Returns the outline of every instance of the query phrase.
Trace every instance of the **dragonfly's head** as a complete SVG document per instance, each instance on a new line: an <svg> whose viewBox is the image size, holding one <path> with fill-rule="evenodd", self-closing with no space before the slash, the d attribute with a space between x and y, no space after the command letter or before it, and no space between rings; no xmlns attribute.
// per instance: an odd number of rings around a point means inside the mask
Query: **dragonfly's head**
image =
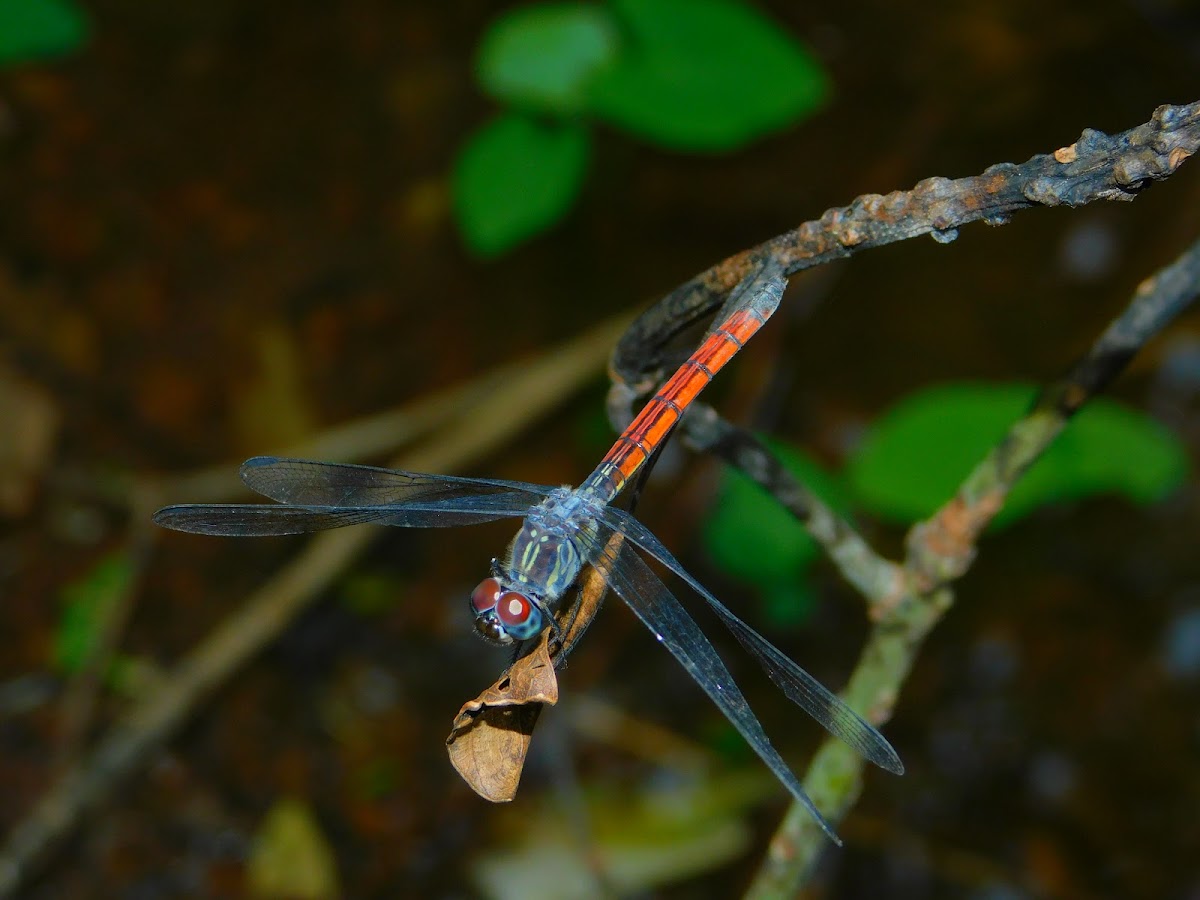
<svg viewBox="0 0 1200 900"><path fill-rule="evenodd" d="M470 604L474 617L475 629L489 642L501 645L527 640L538 634L543 624L542 613L529 597L519 591L505 587L495 576L484 579L470 595Z"/></svg>

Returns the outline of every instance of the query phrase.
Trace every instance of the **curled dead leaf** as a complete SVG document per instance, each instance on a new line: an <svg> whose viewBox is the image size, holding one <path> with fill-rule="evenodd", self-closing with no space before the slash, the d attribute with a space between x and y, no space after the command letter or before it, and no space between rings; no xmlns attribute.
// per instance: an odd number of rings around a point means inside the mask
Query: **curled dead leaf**
<svg viewBox="0 0 1200 900"><path fill-rule="evenodd" d="M493 802L509 802L515 795L534 728L543 705L554 705L558 698L557 680L549 651L550 630L546 629L531 652L519 658L499 680L476 698L463 706L455 718L447 743L451 763L477 794Z"/></svg>
<svg viewBox="0 0 1200 900"><path fill-rule="evenodd" d="M588 569L582 580L578 600L556 616L562 639L552 628L545 629L532 649L523 655L490 687L459 710L446 741L450 762L472 789L483 798L495 802L509 802L515 797L534 729L543 706L556 705L558 698L556 669L588 626L598 610L606 588L601 571Z"/></svg>

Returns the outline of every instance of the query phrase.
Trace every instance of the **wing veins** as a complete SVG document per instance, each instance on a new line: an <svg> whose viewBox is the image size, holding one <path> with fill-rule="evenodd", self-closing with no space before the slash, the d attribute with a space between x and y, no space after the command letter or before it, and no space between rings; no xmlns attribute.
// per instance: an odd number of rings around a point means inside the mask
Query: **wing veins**
<svg viewBox="0 0 1200 900"><path fill-rule="evenodd" d="M773 746L734 679L709 640L679 602L633 549L610 551L604 546L612 532L609 525L601 525L587 547L590 559L601 563L610 587L677 660L689 675L704 691L798 802L806 808L830 839L840 846L841 841L804 790L798 779Z"/></svg>
<svg viewBox="0 0 1200 900"><path fill-rule="evenodd" d="M239 471L243 483L253 491L278 502L301 506L362 507L449 500L498 494L524 494L529 507L541 501L553 487L510 481L419 473L369 466L272 457L254 457L245 462Z"/></svg>
<svg viewBox="0 0 1200 900"><path fill-rule="evenodd" d="M882 734L837 696L724 605L690 574L655 536L635 518L621 510L608 507L602 516L608 527L622 531L636 544L671 570L701 596L729 630L759 663L768 676L788 697L823 727L872 763L894 774L904 774L903 764L895 750Z"/></svg>
<svg viewBox="0 0 1200 900"><path fill-rule="evenodd" d="M306 533L358 524L373 524L397 527L447 527L482 523L498 519L524 516L528 512L527 497L523 492L458 498L393 505L344 507L283 504L195 504L168 506L156 512L152 520L160 526L190 533L230 536L268 536Z"/></svg>

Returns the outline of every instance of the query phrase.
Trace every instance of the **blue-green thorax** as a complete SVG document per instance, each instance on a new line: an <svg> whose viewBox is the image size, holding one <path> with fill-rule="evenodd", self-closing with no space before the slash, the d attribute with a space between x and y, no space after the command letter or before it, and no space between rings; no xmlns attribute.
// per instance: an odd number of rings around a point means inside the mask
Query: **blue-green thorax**
<svg viewBox="0 0 1200 900"><path fill-rule="evenodd" d="M513 586L535 596L547 607L552 607L569 588L588 559L597 529L596 520L601 505L590 492L561 488L550 494L545 501L532 509L511 544L503 573Z"/></svg>

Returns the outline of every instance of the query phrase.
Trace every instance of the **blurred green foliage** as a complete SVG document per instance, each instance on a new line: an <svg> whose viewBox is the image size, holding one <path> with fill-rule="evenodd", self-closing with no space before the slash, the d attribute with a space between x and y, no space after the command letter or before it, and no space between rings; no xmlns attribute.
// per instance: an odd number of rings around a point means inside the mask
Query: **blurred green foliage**
<svg viewBox="0 0 1200 900"><path fill-rule="evenodd" d="M94 652L110 609L129 588L133 577L133 566L128 554L121 552L102 557L87 573L63 587L60 596L62 610L52 648L53 666L64 674L73 674L80 671Z"/></svg>
<svg viewBox="0 0 1200 900"><path fill-rule="evenodd" d="M764 602L766 615L773 624L784 626L797 624L806 618L815 600L806 571L822 554L816 542L796 518L771 498L767 492L739 470L727 467L722 474L716 503L704 523L701 536L708 557L725 573L758 589ZM851 504L850 496L840 480L804 452L770 441L769 446L789 471L833 509L844 515L848 514Z"/></svg>
<svg viewBox="0 0 1200 900"><path fill-rule="evenodd" d="M80 8L68 0L0 0L0 65L10 65L58 57L74 52L88 37L88 22Z"/></svg>
<svg viewBox="0 0 1200 900"><path fill-rule="evenodd" d="M1037 389L1029 384L959 384L932 387L904 398L880 418L847 463L847 477L859 503L879 517L906 524L925 518L951 497L962 480L1032 404ZM1185 449L1171 432L1148 417L1108 399L1098 398L1088 403L1014 487L994 525L1007 525L1043 505L1107 493L1122 495L1136 503L1153 503L1178 486L1189 472Z"/></svg>
<svg viewBox="0 0 1200 900"><path fill-rule="evenodd" d="M516 113L504 113L470 137L456 161L454 173L454 207L459 226L470 247L481 256L490 257L504 253L528 236L547 228L564 215L576 197L584 179L590 148L586 131L576 123L543 121Z"/></svg>
<svg viewBox="0 0 1200 900"><path fill-rule="evenodd" d="M562 116L583 112L586 108L588 83L595 73L617 57L619 42L615 24L603 6L570 4L542 4L514 9L497 19L483 38L477 54L476 76L483 90L497 100L528 111L539 110Z"/></svg>
<svg viewBox="0 0 1200 900"><path fill-rule="evenodd" d="M772 444L789 470L842 516L853 508L906 526L927 517L949 499L970 472L1030 407L1037 389L1029 385L956 383L924 389L901 400L875 422L840 474L835 476L798 451ZM1089 403L1015 486L993 526L1005 526L1047 504L1115 493L1141 505L1160 500L1184 481L1190 469L1185 449L1172 433L1147 416L1102 397ZM761 591L769 618L777 625L792 624L804 617L811 605L806 568L820 556L817 545L797 521L744 475L730 470L724 474L718 497L701 533L705 551L721 570Z"/></svg>
<svg viewBox="0 0 1200 900"><path fill-rule="evenodd" d="M827 75L809 54L775 24L742 3L687 0L612 0L612 8L625 28L629 48L597 76L590 92L593 113L656 145L685 152L722 152L735 150L760 137L785 128L812 114L823 105L831 89Z"/></svg>
<svg viewBox="0 0 1200 900"><path fill-rule="evenodd" d="M729 152L799 121L819 108L829 95L829 81L823 70L793 38L750 6L738 0L613 0L609 3L541 3L501 14L482 39L476 61L476 76L484 91L509 108L466 142L453 171L454 208L467 246L480 257L495 257L554 224L571 208L581 188L590 142L588 120L602 119L652 144L682 152Z"/></svg>

